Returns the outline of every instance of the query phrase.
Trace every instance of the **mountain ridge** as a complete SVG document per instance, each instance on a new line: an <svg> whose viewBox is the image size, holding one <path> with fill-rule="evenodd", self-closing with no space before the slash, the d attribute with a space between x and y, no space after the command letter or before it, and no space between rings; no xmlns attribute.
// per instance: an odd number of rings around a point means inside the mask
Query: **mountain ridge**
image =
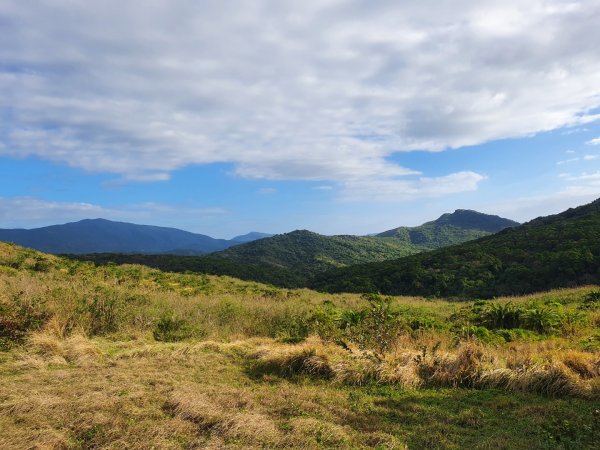
<svg viewBox="0 0 600 450"><path fill-rule="evenodd" d="M484 214L473 210L458 209L451 213L445 213L435 220L427 222L419 226L411 227L402 226L377 234L380 237L391 237L402 240L407 243L421 246L427 249L434 249L475 239L498 232L504 229L520 225L518 222L495 215Z"/></svg>
<svg viewBox="0 0 600 450"><path fill-rule="evenodd" d="M112 252L117 253L168 253L175 254L184 253L203 254L221 250L240 243L234 240L216 239L206 235L186 231L175 228L115 221L99 218L95 218L31 229L0 229L0 240L10 242L37 250L56 254L67 253L76 254Z"/></svg>
<svg viewBox="0 0 600 450"><path fill-rule="evenodd" d="M311 287L331 292L378 292L391 295L418 295L440 297L488 298L503 295L520 295L548 289L600 283L600 198L591 203L567 210L558 214L537 218L518 227L505 229L495 234L464 243L398 259L377 263L370 263L332 270L321 274L313 280Z"/></svg>
<svg viewBox="0 0 600 450"><path fill-rule="evenodd" d="M326 236L307 230L297 230L233 247L214 254L215 257L220 257L244 264L260 263L288 269L297 274L310 277L322 271L337 267L341 267L396 258L463 242L490 234L490 230L499 230L519 224L514 221L469 210L458 210L453 213L448 213L435 220L416 227L401 227L394 229L395 233L386 232L371 236L338 235Z"/></svg>

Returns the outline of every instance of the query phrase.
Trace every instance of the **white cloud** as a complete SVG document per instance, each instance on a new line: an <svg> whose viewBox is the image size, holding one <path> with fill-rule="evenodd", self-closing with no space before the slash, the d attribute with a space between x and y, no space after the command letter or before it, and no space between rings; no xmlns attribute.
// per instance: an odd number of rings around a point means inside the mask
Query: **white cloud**
<svg viewBox="0 0 600 450"><path fill-rule="evenodd" d="M560 134L565 135L569 135L583 132L590 131L586 128L582 127L578 127L574 128L570 128L565 130ZM573 152L575 151L570 151Z"/></svg>
<svg viewBox="0 0 600 450"><path fill-rule="evenodd" d="M587 161L594 160L600 158L600 155L587 154L583 156L583 159Z"/></svg>
<svg viewBox="0 0 600 450"><path fill-rule="evenodd" d="M419 197L438 197L455 193L473 191L477 189L478 185L485 177L477 173L465 171L446 176L429 178L423 177L413 180L386 179L378 180L354 180L341 184L344 188L341 194L341 199L348 201L401 201Z"/></svg>
<svg viewBox="0 0 600 450"><path fill-rule="evenodd" d="M600 186L600 171L593 173L583 173L579 175L566 177L567 181L578 182L585 182L589 185L596 185ZM573 189L573 186L568 187Z"/></svg>
<svg viewBox="0 0 600 450"><path fill-rule="evenodd" d="M590 140L586 142L586 144L591 145L600 145L600 136L599 138L595 138Z"/></svg>
<svg viewBox="0 0 600 450"><path fill-rule="evenodd" d="M596 199L600 196L600 187L594 188L579 186L571 186L559 191L549 194L515 198L508 202L499 202L489 203L481 206L478 210L491 214L496 214L522 222L528 221L537 217L560 213L570 208L576 207L590 202Z"/></svg>
<svg viewBox="0 0 600 450"><path fill-rule="evenodd" d="M510 201L483 205L479 210L496 214L500 214L521 221L527 221L536 217L559 213L569 208L580 206L600 198L600 171L594 172L584 172L577 175L569 173L561 173L557 176L565 184L554 192L511 199Z"/></svg>
<svg viewBox="0 0 600 450"><path fill-rule="evenodd" d="M0 155L34 155L82 169L115 173L126 179L154 181L167 179L172 171L191 164L232 163L236 175L249 178L318 180L340 184L346 198L356 197L356 191L383 192L382 198L419 197L475 189L482 177L466 170L435 179L423 173L420 181L410 181L415 172L389 161L390 154L418 149L438 151L509 137L523 136L567 126L575 127L599 118L590 112L600 105L600 30L596 21L600 3L552 0L526 2L509 0L411 2L343 0L192 2L182 0L160 1L104 1L62 0L35 2L7 0L0 4L0 30L6 43L0 49Z"/></svg>
<svg viewBox="0 0 600 450"><path fill-rule="evenodd" d="M563 165L579 161L581 159L578 157L574 157L576 158L572 158L565 160L558 161L556 164L559 165Z"/></svg>
<svg viewBox="0 0 600 450"><path fill-rule="evenodd" d="M114 207L106 207L89 203L48 201L31 197L0 197L0 228L23 227L26 223L28 227L36 227L91 218L103 218L113 220L132 221L140 223L151 223L155 225L175 226L188 225L184 228L192 231L202 232L201 227L208 220L228 214L228 210L221 208L201 208L185 205L169 205L151 202Z"/></svg>
<svg viewBox="0 0 600 450"><path fill-rule="evenodd" d="M326 191L330 191L334 189L334 187L330 185L319 185L321 186L316 186L312 189L317 190Z"/></svg>

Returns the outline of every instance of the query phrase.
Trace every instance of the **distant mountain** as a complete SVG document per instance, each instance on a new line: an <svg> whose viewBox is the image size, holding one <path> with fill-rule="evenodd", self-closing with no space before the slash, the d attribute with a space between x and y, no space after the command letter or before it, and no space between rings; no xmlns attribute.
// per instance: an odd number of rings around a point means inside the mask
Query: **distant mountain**
<svg viewBox="0 0 600 450"><path fill-rule="evenodd" d="M401 227L373 236L326 236L304 230L299 230L258 240L231 248L213 255L244 264L264 264L287 269L297 275L308 277L329 269L370 262L383 261L459 243L485 236L505 228L518 225L518 223L507 219L466 210L458 210L451 214L445 214L436 220L417 227Z"/></svg>
<svg viewBox="0 0 600 450"><path fill-rule="evenodd" d="M92 253L148 253L203 254L223 250L241 241L217 239L203 235L172 228L117 222L101 219L87 219L82 221L27 230L23 229L0 229L0 241L5 241L46 252L58 254L67 253L77 254ZM251 235L246 235L246 239L252 239Z"/></svg>
<svg viewBox="0 0 600 450"><path fill-rule="evenodd" d="M338 269L320 274L312 283L313 288L334 292L378 292L394 295L452 296L470 298L523 294L555 288L589 284L600 284L600 199L589 204L555 215L539 218L520 226L503 230L496 234L461 244L399 259Z"/></svg>
<svg viewBox="0 0 600 450"><path fill-rule="evenodd" d="M391 238L348 236L325 236L305 230L299 230L258 240L233 247L221 252L215 253L214 257L220 257L244 264L265 264L280 268L290 269L294 273L308 276L335 267L341 267L364 262L381 261L411 254L420 251L416 246Z"/></svg>
<svg viewBox="0 0 600 450"><path fill-rule="evenodd" d="M273 234L270 234L258 232L251 232L244 235L237 236L231 239L231 241L238 243L245 243L273 236Z"/></svg>
<svg viewBox="0 0 600 450"><path fill-rule="evenodd" d="M470 210L457 209L454 213L444 214L436 220L414 227L400 227L375 235L381 237L392 237L424 249L435 249L472 240L495 233L507 228L518 226L519 223L511 220Z"/></svg>

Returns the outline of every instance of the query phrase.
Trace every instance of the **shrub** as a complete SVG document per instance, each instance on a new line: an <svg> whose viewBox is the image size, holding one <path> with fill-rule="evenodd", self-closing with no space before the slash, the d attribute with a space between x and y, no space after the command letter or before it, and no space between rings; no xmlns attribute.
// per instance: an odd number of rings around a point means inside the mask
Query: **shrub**
<svg viewBox="0 0 600 450"><path fill-rule="evenodd" d="M83 305L90 318L89 333L92 335L98 335L110 333L117 331L119 324L119 314L121 306L116 296L107 292L98 292L89 302L83 301Z"/></svg>
<svg viewBox="0 0 600 450"><path fill-rule="evenodd" d="M496 330L494 334L502 338L507 342L522 341L535 340L540 339L540 335L530 330L519 328L515 328L508 330Z"/></svg>
<svg viewBox="0 0 600 450"><path fill-rule="evenodd" d="M358 326L354 327L349 338L355 341L362 347L374 350L377 354L382 354L389 350L397 340L399 334L404 329L404 325L399 319L399 314L391 308L391 297L386 297L376 294L367 294L363 296L370 304L364 313L364 319L360 322Z"/></svg>
<svg viewBox="0 0 600 450"><path fill-rule="evenodd" d="M593 291L586 295L583 300L579 308L586 310L594 310L600 308L600 291Z"/></svg>
<svg viewBox="0 0 600 450"><path fill-rule="evenodd" d="M559 320L558 327L563 335L567 336L571 336L576 334L582 326L586 325L587 321L586 316L582 312L578 311L566 311L560 314Z"/></svg>
<svg viewBox="0 0 600 450"><path fill-rule="evenodd" d="M510 302L505 304L491 303L485 306L481 312L479 320L481 325L483 325L490 329L506 329L517 328L520 327L523 311L519 308Z"/></svg>
<svg viewBox="0 0 600 450"><path fill-rule="evenodd" d="M548 334L555 330L560 321L560 317L557 312L553 311L548 308L533 307L523 312L523 322L524 328L532 330L544 334Z"/></svg>
<svg viewBox="0 0 600 450"><path fill-rule="evenodd" d="M193 334L184 320L175 317L171 315L162 316L155 325L153 332L153 336L155 340L165 342L177 342L192 337Z"/></svg>
<svg viewBox="0 0 600 450"><path fill-rule="evenodd" d="M6 304L0 304L0 350L7 350L16 345L22 343L27 333L39 329L48 319L50 315L45 306L45 300L41 298L29 296L25 291L19 291L11 296Z"/></svg>
<svg viewBox="0 0 600 450"><path fill-rule="evenodd" d="M493 338L493 333L485 327L479 326L463 326L458 329L456 334L459 340L466 340L474 338L482 342L490 342Z"/></svg>
<svg viewBox="0 0 600 450"><path fill-rule="evenodd" d="M311 332L310 319L302 315L291 315L286 317L277 325L276 334L277 339L281 342L293 344L301 342L305 340Z"/></svg>

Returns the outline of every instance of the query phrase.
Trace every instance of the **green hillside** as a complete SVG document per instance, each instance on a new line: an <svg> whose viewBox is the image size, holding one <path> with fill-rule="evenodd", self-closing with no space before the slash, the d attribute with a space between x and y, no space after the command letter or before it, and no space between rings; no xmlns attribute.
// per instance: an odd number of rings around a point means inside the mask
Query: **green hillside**
<svg viewBox="0 0 600 450"><path fill-rule="evenodd" d="M445 214L436 220L414 227L400 227L378 234L379 237L392 237L406 243L426 249L436 249L472 240L498 232L506 228L518 226L518 222L492 215L485 214L470 210L463 210L459 209L452 213Z"/></svg>
<svg viewBox="0 0 600 450"><path fill-rule="evenodd" d="M99 266L109 266L117 264L138 264L168 272L188 273L229 276L243 280L260 282L290 288L306 286L307 282L305 277L297 273L293 273L290 269L260 262L252 263L243 263L228 259L210 255L202 256L196 256L165 254L150 255L146 254L98 253L80 255L68 255L69 259L92 262Z"/></svg>
<svg viewBox="0 0 600 450"><path fill-rule="evenodd" d="M213 255L243 264L266 264L277 268L288 269L295 273L305 277L309 277L317 273L333 268L368 262L381 261L401 257L422 251L420 247L392 238L348 236L325 236L305 230L299 230L233 247Z"/></svg>
<svg viewBox="0 0 600 450"><path fill-rule="evenodd" d="M313 287L326 291L371 292L433 296L485 297L528 293L549 288L573 286L598 282L600 278L600 199L592 203L555 215L537 219L519 227L505 230L497 234L474 241L396 260L362 265L330 271L319 276L313 283Z"/></svg>
<svg viewBox="0 0 600 450"><path fill-rule="evenodd" d="M242 264L251 265L261 264L289 270L298 276L308 278L330 269L365 263L384 261L475 239L519 224L511 220L467 210L458 210L451 214L445 214L436 220L417 227L401 227L370 237L350 236L325 236L305 230L296 231L229 248L214 255Z"/></svg>

